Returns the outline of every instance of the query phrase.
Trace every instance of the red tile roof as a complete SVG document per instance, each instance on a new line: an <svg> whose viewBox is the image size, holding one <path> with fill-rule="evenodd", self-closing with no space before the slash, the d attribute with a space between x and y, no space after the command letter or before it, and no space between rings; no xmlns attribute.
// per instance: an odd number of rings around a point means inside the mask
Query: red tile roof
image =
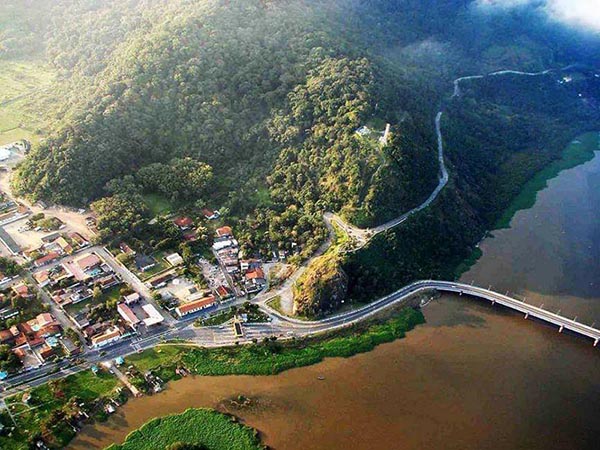
<svg viewBox="0 0 600 450"><path fill-rule="evenodd" d="M225 296L231 294L231 290L225 286L221 285L216 290L217 294L222 297L223 296Z"/></svg>
<svg viewBox="0 0 600 450"><path fill-rule="evenodd" d="M179 217L174 220L175 225L177 225L179 227L189 227L193 225L193 221L191 218L187 217Z"/></svg>
<svg viewBox="0 0 600 450"><path fill-rule="evenodd" d="M28 286L23 283L21 283L13 287L13 291L19 295L20 296L24 297L29 295L29 290Z"/></svg>
<svg viewBox="0 0 600 450"><path fill-rule="evenodd" d="M190 302L180 306L177 308L180 314L183 315L195 310L201 309L209 306L215 303L215 296L208 296L198 300Z"/></svg>
<svg viewBox="0 0 600 450"><path fill-rule="evenodd" d="M131 324L136 324L140 322L139 318L135 315L135 314L125 303L117 304L117 308L121 316L121 317Z"/></svg>
<svg viewBox="0 0 600 450"><path fill-rule="evenodd" d="M38 266L38 267L55 260L59 258L61 256L56 252L49 252L48 254L34 261L34 265Z"/></svg>
<svg viewBox="0 0 600 450"><path fill-rule="evenodd" d="M96 255L92 253L85 255L75 260L77 264L82 270L86 270L96 265L101 263L101 262L100 258Z"/></svg>
<svg viewBox="0 0 600 450"><path fill-rule="evenodd" d="M249 279L264 279L265 277L264 272L261 268L257 268L253 270L246 273L246 278Z"/></svg>
<svg viewBox="0 0 600 450"><path fill-rule="evenodd" d="M0 343L3 343L11 340L14 339L13 333L10 330L6 329L0 331Z"/></svg>
<svg viewBox="0 0 600 450"><path fill-rule="evenodd" d="M228 236L232 236L233 235L232 228L228 226L224 226L216 229L216 233L218 237Z"/></svg>

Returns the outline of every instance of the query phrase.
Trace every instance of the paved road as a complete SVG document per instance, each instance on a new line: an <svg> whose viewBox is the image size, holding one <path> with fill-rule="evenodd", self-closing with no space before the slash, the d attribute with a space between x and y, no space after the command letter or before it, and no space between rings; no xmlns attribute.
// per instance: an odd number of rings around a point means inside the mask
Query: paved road
<svg viewBox="0 0 600 450"><path fill-rule="evenodd" d="M48 365L36 370L13 377L4 383L6 390L1 394L0 398L5 398L18 392L44 383L51 379L59 378L88 368L94 364L151 348L167 340L184 340L193 345L205 347L219 347L253 343L269 336L275 336L285 339L297 336L302 337L336 330L365 320L394 305L414 305L416 296L433 291L452 292L469 295L497 303L555 325L593 339L596 346L600 338L600 330L501 294L475 286L455 282L434 280L421 280L404 287L397 291L363 307L315 321L304 321L289 317L272 310L264 304L260 306L271 315L271 323L244 324L244 337L236 337L231 325L204 327L196 328L191 321L181 322L155 329L151 334L122 341L105 348L92 350L81 357L85 362L75 367L67 367L68 361Z"/></svg>
<svg viewBox="0 0 600 450"><path fill-rule="evenodd" d="M316 321L303 321L283 315L268 307L267 300L288 290L311 261L307 261L281 288L273 292L260 294L253 300L273 318L269 324L246 324L244 338L236 338L230 326L194 328L191 321L180 322L170 319L166 325L154 330L148 335L117 343L101 351L93 350L83 355L84 363L75 367L67 368L68 360L42 367L38 370L13 377L3 384L6 388L0 398L5 398L19 391L86 368L101 361L123 356L152 347L167 339L185 339L195 346L214 347L248 343L263 337L275 335L280 337L305 336L335 330L366 319L391 306L412 301L415 295L434 290L463 293L493 301L589 337L597 343L600 336L599 330L511 298L485 289L453 282L430 280L418 281L361 308ZM382 231L398 225L412 214L429 206L448 182L448 174L444 163L441 127L442 110L436 114L435 123L438 145L438 153L441 175L438 185L425 202L407 213L373 230L361 230L346 224L338 217L329 213L325 219L330 229L330 238L316 252L315 257L325 252L331 243L331 220L353 232L359 238L360 232L369 239L376 229ZM152 296L146 286L121 265L104 248L94 247L96 251L108 261L123 278L150 300ZM535 73L511 71L499 71L487 75L518 74L532 76L545 74L551 71ZM455 96L460 94L458 86L461 81L484 77L480 75L455 79Z"/></svg>
<svg viewBox="0 0 600 450"><path fill-rule="evenodd" d="M102 257L111 267L115 272L119 274L123 281L127 283L144 298L149 303L153 305L161 314L164 317L167 324L173 324L177 321L169 314L164 313L162 309L153 298L150 289L142 281L123 265L104 247L97 246L92 248L92 250Z"/></svg>

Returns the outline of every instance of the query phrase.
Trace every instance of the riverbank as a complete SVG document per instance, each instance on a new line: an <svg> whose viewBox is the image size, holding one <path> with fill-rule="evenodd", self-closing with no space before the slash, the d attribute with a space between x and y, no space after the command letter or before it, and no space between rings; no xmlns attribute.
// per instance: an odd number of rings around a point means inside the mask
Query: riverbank
<svg viewBox="0 0 600 450"><path fill-rule="evenodd" d="M402 338L417 325L424 323L424 317L420 311L410 308L404 308L382 323L376 324L358 324L332 334L294 340L290 342L281 342L275 339L265 339L252 345L244 345L232 347L204 348L177 346L162 346L127 357L125 361L143 372L154 371L163 379L174 379L176 369L181 368L196 375L220 376L225 375L273 375L289 369L315 364L326 358L337 357L348 357L369 351L381 344Z"/></svg>
<svg viewBox="0 0 600 450"><path fill-rule="evenodd" d="M408 333L406 338L378 346L372 351L346 358L328 358L318 364L285 371L275 376L189 376L169 385L162 393L130 401L105 422L84 427L68 450L101 450L114 442L123 442L127 435L158 415L178 414L189 408L211 408L237 416L246 424L260 431L262 442L272 448L290 450L324 449L333 450L362 449L397 450L400 442L404 450L436 449L467 450L513 450L517 448L544 450L558 447L595 450L599 425L594 412L599 406L594 399L600 362L597 348L584 341L559 333L555 329L531 324L519 315L468 297L443 295L423 309L427 322ZM241 395L251 401L251 406L237 407L231 403Z"/></svg>
<svg viewBox="0 0 600 450"><path fill-rule="evenodd" d="M538 192L546 188L548 181L558 176L564 170L573 168L593 159L595 151L600 151L600 132L588 132L577 137L564 149L560 158L552 162L536 174L532 179L527 182L502 215L495 225L494 229L498 229L509 228L511 220L518 211L531 208L535 203Z"/></svg>
<svg viewBox="0 0 600 450"><path fill-rule="evenodd" d="M144 375L150 372L165 383L181 378L181 374L208 375L273 375L289 369L315 364L332 357L348 357L369 351L381 344L399 339L416 326L425 322L421 311L406 307L399 311L388 311L375 322L362 323L328 334L284 342L271 338L253 344L209 349L173 344L163 345L126 358L126 364L133 377L132 382L142 391L151 392L151 386L144 383ZM7 429L14 419L15 429L10 433L0 436L0 448L8 450L21 450L27 447L29 441L34 443L42 437L51 449L64 448L75 436L77 427L104 419L103 408L110 404L121 404L125 401L123 389L119 388L117 380L107 372L101 371L96 376L88 370L29 390L31 397L28 404L22 403L23 393L13 396L7 400L13 420L5 410L0 417Z"/></svg>
<svg viewBox="0 0 600 450"><path fill-rule="evenodd" d="M123 443L110 445L106 450L165 450L178 443L191 445L198 449L225 450L260 450L264 448L261 444L257 431L245 425L241 424L233 417L208 409L189 409L181 414L171 415L154 419L129 434Z"/></svg>
<svg viewBox="0 0 600 450"><path fill-rule="evenodd" d="M552 162L534 175L523 187L519 193L512 201L495 225L491 232L488 232L486 237L493 237L493 231L511 228L510 224L514 216L520 211L532 208L536 202L538 193L546 188L549 181L557 177L562 171L574 168L593 159L596 151L600 151L600 132L589 132L578 136L563 150L560 158ZM455 276L457 280L472 268L483 255L483 251L477 246L469 256L456 268Z"/></svg>

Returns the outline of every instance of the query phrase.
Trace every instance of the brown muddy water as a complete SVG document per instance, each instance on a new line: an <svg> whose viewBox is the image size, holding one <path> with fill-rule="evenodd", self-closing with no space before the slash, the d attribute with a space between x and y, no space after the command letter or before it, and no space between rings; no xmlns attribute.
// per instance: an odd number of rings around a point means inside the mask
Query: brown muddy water
<svg viewBox="0 0 600 450"><path fill-rule="evenodd" d="M372 352L347 359L329 359L320 364L269 377L232 376L187 378L173 383L164 393L131 401L107 422L84 430L70 448L77 449L101 448L113 442L121 442L130 431L156 416L180 412L189 407L223 407L222 400L241 393L256 400L255 408L232 412L263 433L264 442L277 450L431 449L598 449L600 444L600 348L592 347L591 341L560 333L553 328L525 319L518 314L462 297L444 296L423 309L428 323L409 333L405 339L380 346ZM481 244L485 255L462 279L516 293L589 322L600 318L600 157L597 153L595 160L563 172L540 193L534 208L517 213L510 229L497 231Z"/></svg>

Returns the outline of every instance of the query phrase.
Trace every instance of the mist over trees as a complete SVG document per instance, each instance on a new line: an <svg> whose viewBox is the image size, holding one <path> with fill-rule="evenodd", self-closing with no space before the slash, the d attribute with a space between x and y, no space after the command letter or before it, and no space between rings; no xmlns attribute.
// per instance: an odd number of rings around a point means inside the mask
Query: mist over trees
<svg viewBox="0 0 600 450"><path fill-rule="evenodd" d="M83 0L36 0L37 14L21 15L17 3L9 2L15 21L0 34L0 58L26 57L30 53L42 54L60 76L51 91L41 94L48 101L49 136L32 150L13 176L14 191L31 199L81 206L90 204L106 221L99 224L106 234L135 230L149 216L145 196L155 193L179 206L221 206L237 224L244 252L269 254L272 249L301 249L300 259L309 256L327 236L321 213L331 209L359 226L374 226L407 211L427 197L437 182L436 139L432 120L442 104L451 109L452 80L458 76L509 68L534 71L580 63L591 67L599 62L588 37L550 22L537 8L529 6L492 15L475 7L471 0L301 0ZM461 140L455 127L449 130L455 146L449 148L451 163L467 177L450 188L464 191L456 204L466 203L485 224L514 192L503 184L506 178L517 177L514 188L535 168L556 154L524 154L491 141L489 132L497 126L509 129L514 141L529 149L544 139L530 131L545 119L541 114L522 113L517 124L496 108L500 101L481 105L474 95L470 105L450 112L462 121L462 130L478 130ZM392 134L385 146L376 141L385 124L390 122ZM366 125L375 131L374 136L359 137L355 130ZM492 185L499 191L498 202L486 200ZM444 225L453 230L461 221L448 221ZM30 43L19 50L13 39ZM478 158L471 149L485 149ZM483 172L493 165L494 175ZM453 252L465 249L462 241Z"/></svg>

